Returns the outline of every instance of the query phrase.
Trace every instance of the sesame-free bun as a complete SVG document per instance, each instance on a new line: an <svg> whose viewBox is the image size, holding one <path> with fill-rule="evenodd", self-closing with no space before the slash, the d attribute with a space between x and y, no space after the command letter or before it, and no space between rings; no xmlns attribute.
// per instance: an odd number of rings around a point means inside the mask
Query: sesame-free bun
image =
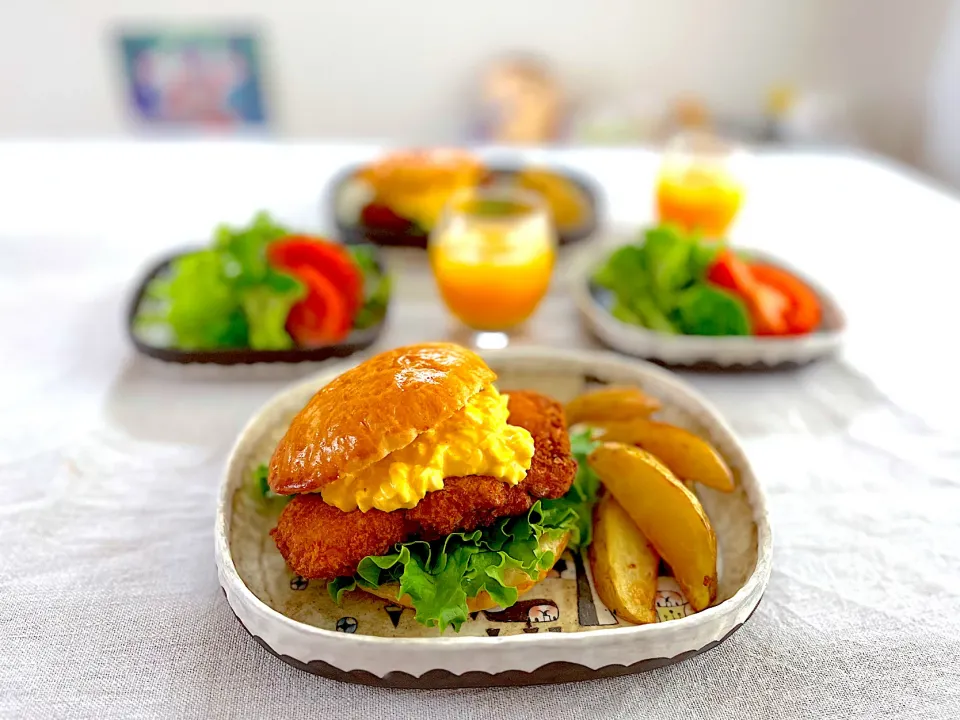
<svg viewBox="0 0 960 720"><path fill-rule="evenodd" d="M515 587L520 596L527 592L544 579L552 566L541 571L537 579L532 579L522 570L515 568L509 568L505 574L506 585ZM383 599L391 601L408 608L414 608L411 599L408 594L398 598L400 587L398 582L390 582L374 588L361 588L366 592ZM561 537L549 540L544 537L540 538L540 549L544 551L552 551L554 555L554 565L561 556L566 548L569 538L569 533L564 533ZM469 613L490 609L498 605L485 590L473 598L468 598L466 602Z"/></svg>
<svg viewBox="0 0 960 720"><path fill-rule="evenodd" d="M496 375L475 352L451 343L423 343L399 348L379 354L348 370L320 389L294 418L271 458L268 480L270 488L278 494L314 493L343 475L354 474L409 444L422 433L434 427L464 407L470 398L496 379Z"/></svg>

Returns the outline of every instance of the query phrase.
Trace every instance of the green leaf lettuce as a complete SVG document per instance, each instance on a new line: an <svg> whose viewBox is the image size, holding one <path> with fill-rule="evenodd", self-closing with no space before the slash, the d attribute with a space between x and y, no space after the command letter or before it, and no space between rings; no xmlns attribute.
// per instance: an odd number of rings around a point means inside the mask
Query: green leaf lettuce
<svg viewBox="0 0 960 720"><path fill-rule="evenodd" d="M725 244L721 241L703 239L698 234L686 233L671 225L661 225L647 229L639 241L616 249L594 273L592 282L612 295L610 313L620 321L668 334L709 335L741 335L750 333L749 315L745 306L732 294L709 283L707 279L708 270Z"/></svg>

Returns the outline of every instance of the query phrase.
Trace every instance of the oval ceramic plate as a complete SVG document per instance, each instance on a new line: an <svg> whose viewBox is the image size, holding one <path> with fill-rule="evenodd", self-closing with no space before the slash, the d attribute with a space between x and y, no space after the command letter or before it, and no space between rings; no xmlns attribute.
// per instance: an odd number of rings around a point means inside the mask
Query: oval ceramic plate
<svg viewBox="0 0 960 720"><path fill-rule="evenodd" d="M661 622L637 627L618 620L596 597L587 562L566 552L548 576L510 609L479 612L455 635L417 625L412 612L360 592L352 593L339 608L330 599L323 583L296 577L286 566L269 535L280 509L252 484L253 469L267 461L286 426L316 390L338 374L330 372L288 389L266 405L247 425L233 449L222 483L215 532L219 579L231 608L248 632L272 654L305 671L345 681L383 686L433 688L550 683L635 673L674 663L715 647L747 621L761 599L771 571L772 542L764 495L739 444L723 420L699 395L668 372L647 363L622 359L608 353L526 348L485 354L487 361L498 374L498 388L531 388L565 401L593 385L633 384L664 401L663 420L687 427L711 441L729 462L738 483L733 493L722 493L698 486L697 491L715 528L719 550L719 586L716 604L692 615L670 578L661 578L658 605Z"/></svg>
<svg viewBox="0 0 960 720"><path fill-rule="evenodd" d="M145 273L130 302L127 313L127 333L136 350L143 355L162 362L182 365L205 364L222 366L273 363L289 364L306 362L314 363L334 358L344 358L368 348L377 340L383 329L389 307L375 324L363 329L354 329L342 342L318 347L298 347L282 350L259 350L251 348L236 348L197 350L188 350L152 342L148 336L140 332L136 325L137 316L150 282L165 272L183 251L160 260ZM378 267L381 274L387 273L381 261L377 259Z"/></svg>
<svg viewBox="0 0 960 720"><path fill-rule="evenodd" d="M619 352L655 361L670 366L716 370L755 370L804 365L835 353L841 347L845 324L845 319L836 301L820 286L778 259L758 251L746 250L752 257L785 269L800 278L817 293L824 311L820 329L810 335L793 337L752 337L735 336L719 337L666 334L623 322L609 313L613 298L608 291L593 284L591 278L600 263L594 259L583 262L573 280L573 292L580 315L587 328L605 345Z"/></svg>

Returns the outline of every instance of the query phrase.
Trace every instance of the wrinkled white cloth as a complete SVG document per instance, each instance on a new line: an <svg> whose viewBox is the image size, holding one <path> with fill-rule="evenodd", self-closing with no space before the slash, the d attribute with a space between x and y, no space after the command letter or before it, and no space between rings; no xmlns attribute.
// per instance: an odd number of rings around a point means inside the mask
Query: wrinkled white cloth
<svg viewBox="0 0 960 720"><path fill-rule="evenodd" d="M212 545L215 494L226 453L242 425L284 382L309 371L302 368L254 378L181 372L137 358L123 335L124 309L136 275L150 255L204 236L218 220L243 221L261 206L308 227L321 227L316 205L324 183L341 164L371 156L377 148L346 146L49 144L0 146L0 718L262 717L267 718L612 718L953 718L960 707L960 440L954 418L959 394L953 345L960 203L896 168L860 156L770 155L758 158L737 241L779 253L833 288L852 325L844 357L802 370L755 375L683 374L723 411L743 440L769 497L776 553L770 586L754 617L721 647L683 663L639 676L549 687L452 691L394 691L340 684L295 671L261 649L235 621L217 584ZM649 152L566 151L545 156L591 173L604 186L607 220L634 226L646 220L655 160ZM444 336L447 326L417 259L401 253L396 305L382 346ZM531 342L590 347L560 286L532 324Z"/></svg>

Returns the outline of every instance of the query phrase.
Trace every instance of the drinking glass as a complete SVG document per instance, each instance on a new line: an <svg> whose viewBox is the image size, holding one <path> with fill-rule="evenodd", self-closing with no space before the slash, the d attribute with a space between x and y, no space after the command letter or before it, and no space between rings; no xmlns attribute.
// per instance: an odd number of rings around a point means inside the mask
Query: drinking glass
<svg viewBox="0 0 960 720"><path fill-rule="evenodd" d="M524 324L534 312L548 291L555 263L557 238L548 209L538 194L508 186L489 186L466 189L455 194L444 210L428 241L428 250L431 267L442 300L459 323L454 333L461 342L483 349L504 347L522 335Z"/></svg>
<svg viewBox="0 0 960 720"><path fill-rule="evenodd" d="M660 222L675 224L689 231L698 231L709 237L722 238L727 234L741 207L744 193L743 170L746 154L744 149L714 134L703 131L687 131L676 135L665 147L656 188L656 210Z"/></svg>

